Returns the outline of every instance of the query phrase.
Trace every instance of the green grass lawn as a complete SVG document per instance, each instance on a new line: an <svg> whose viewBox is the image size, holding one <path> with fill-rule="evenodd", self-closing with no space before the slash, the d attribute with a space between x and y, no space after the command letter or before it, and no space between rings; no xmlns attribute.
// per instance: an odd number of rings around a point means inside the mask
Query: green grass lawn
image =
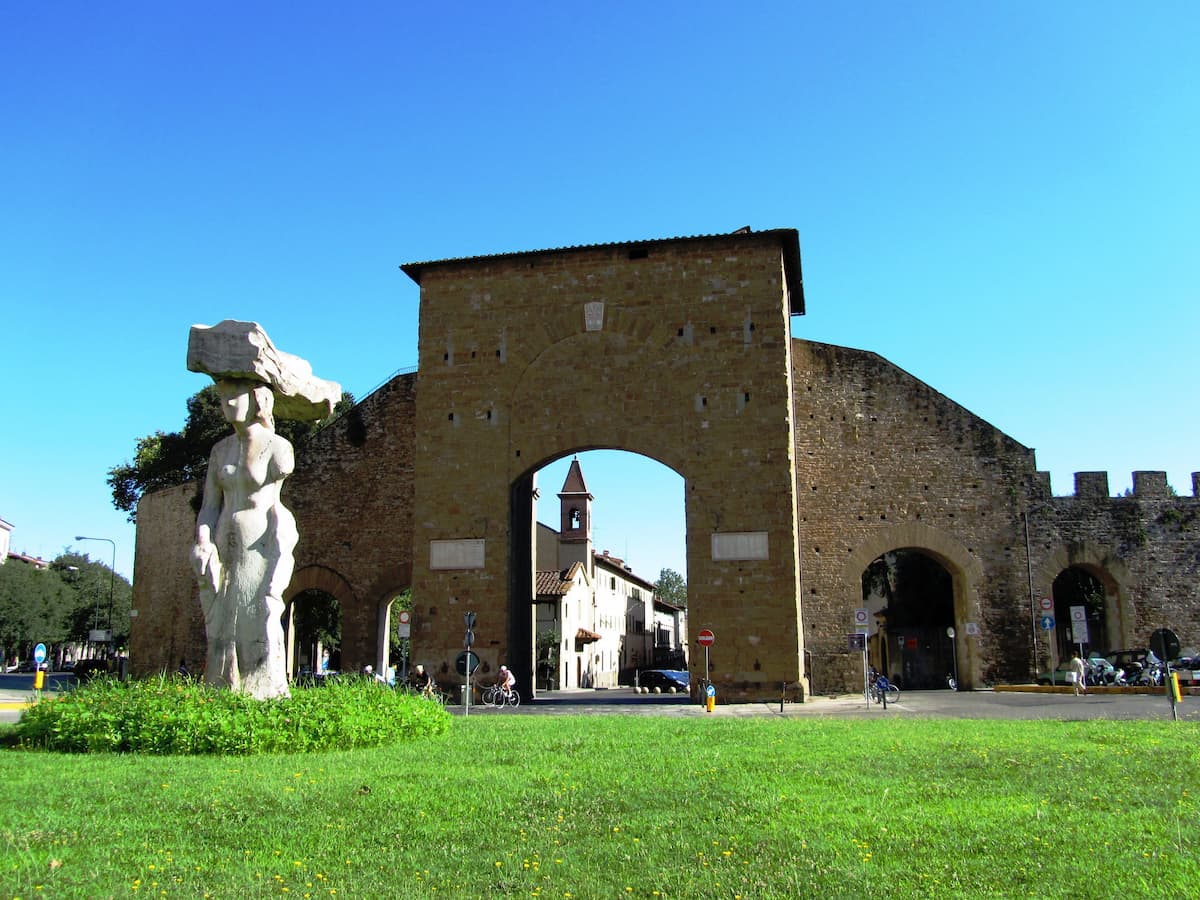
<svg viewBox="0 0 1200 900"><path fill-rule="evenodd" d="M488 716L455 719L446 734L377 749L265 756L66 755L14 750L0 751L0 897L301 897L305 898L538 896L559 898L970 897L1192 897L1200 887L1200 728L1187 723L780 719Z"/></svg>

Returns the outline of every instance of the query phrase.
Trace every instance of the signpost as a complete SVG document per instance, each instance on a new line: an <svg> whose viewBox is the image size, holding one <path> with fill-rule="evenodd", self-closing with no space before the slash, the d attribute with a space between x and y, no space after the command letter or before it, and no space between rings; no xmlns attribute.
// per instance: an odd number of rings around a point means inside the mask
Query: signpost
<svg viewBox="0 0 1200 900"><path fill-rule="evenodd" d="M466 628L464 641L466 652L458 658L463 661L460 671L466 678L464 690L464 717L469 715L469 711L471 691L471 675L478 666L478 656L470 651L475 640L474 627L476 620L476 614L469 611L464 614L464 623ZM474 664L470 663L474 659Z"/></svg>
<svg viewBox="0 0 1200 900"><path fill-rule="evenodd" d="M1164 681L1171 708L1173 720L1178 722L1177 702L1182 699L1179 691L1178 676L1171 670L1170 660L1178 657L1180 652L1180 643L1176 633L1167 628L1161 628L1152 633L1149 642L1151 651L1159 658L1165 669Z"/></svg>
<svg viewBox="0 0 1200 900"><path fill-rule="evenodd" d="M709 647L715 642L715 635L710 629L702 629L697 636L697 641L704 649L704 661L705 665L704 676L702 683L705 695L703 701L708 707L710 704L707 693L708 688L712 686L709 681ZM712 696L715 696L715 689Z"/></svg>
<svg viewBox="0 0 1200 900"><path fill-rule="evenodd" d="M45 673L42 668L47 656L47 649L44 643L39 642L35 647L34 652L35 672L34 689L39 691L43 688Z"/></svg>

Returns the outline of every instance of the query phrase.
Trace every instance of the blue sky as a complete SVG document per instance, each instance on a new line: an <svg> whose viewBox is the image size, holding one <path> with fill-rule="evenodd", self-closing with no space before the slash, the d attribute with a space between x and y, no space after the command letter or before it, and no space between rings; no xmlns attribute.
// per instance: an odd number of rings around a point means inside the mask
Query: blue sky
<svg viewBox="0 0 1200 900"><path fill-rule="evenodd" d="M260 321L277 344L360 397L417 359L418 289L397 268L404 262L613 241L783 227L799 229L809 315L793 321L796 336L876 351L1035 450L1057 493L1071 493L1075 470L1108 470L1114 494L1127 488L1133 469L1163 469L1181 494L1200 465L1196 417L1200 187L1200 6L1194 3L757 3L477 4L69 3L0 5L0 374L0 517L14 525L12 549L51 558L70 545L108 562L109 544L74 544L77 533L116 540L118 572L132 574L134 531L111 505L106 470L131 457L139 435L182 427L185 399L207 382L184 368L188 326L232 317ZM585 457L585 475L596 500L596 541L652 579L664 565L684 572L681 480L665 469L625 457ZM552 525L566 463L540 479ZM639 516L615 522L607 509L637 504Z"/></svg>

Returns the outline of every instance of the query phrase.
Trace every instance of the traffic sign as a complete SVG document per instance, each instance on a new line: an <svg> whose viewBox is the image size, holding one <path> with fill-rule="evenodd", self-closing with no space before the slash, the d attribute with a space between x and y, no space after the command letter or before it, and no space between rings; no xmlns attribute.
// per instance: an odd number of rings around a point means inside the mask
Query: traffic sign
<svg viewBox="0 0 1200 900"><path fill-rule="evenodd" d="M716 693L715 685L709 683L706 687L706 696L712 698L710 697L715 697Z"/></svg>
<svg viewBox="0 0 1200 900"><path fill-rule="evenodd" d="M475 636L473 630L467 630L465 637L465 641L464 645L468 650L475 642Z"/></svg>
<svg viewBox="0 0 1200 900"><path fill-rule="evenodd" d="M470 651L464 651L459 654L456 659L456 671L461 675L468 675L472 674L478 669L480 662L478 655Z"/></svg>
<svg viewBox="0 0 1200 900"><path fill-rule="evenodd" d="M464 615L464 621L467 629L473 629L476 621L476 615L472 612L466 612Z"/></svg>
<svg viewBox="0 0 1200 900"><path fill-rule="evenodd" d="M1039 599L1040 607L1043 611L1049 612L1052 611L1054 606L1053 599L1048 597L1044 597Z"/></svg>
<svg viewBox="0 0 1200 900"><path fill-rule="evenodd" d="M1180 655L1180 641L1175 632L1167 628L1161 628L1153 632L1149 640L1150 648L1163 662L1169 662Z"/></svg>
<svg viewBox="0 0 1200 900"><path fill-rule="evenodd" d="M854 625L857 627L864 627L869 625L869 610L865 608L859 608L854 610Z"/></svg>
<svg viewBox="0 0 1200 900"><path fill-rule="evenodd" d="M715 640L715 635L710 629L704 629L699 632L697 636L697 642L702 646L707 647L713 644Z"/></svg>
<svg viewBox="0 0 1200 900"><path fill-rule="evenodd" d="M1053 630L1055 626L1055 620L1053 616L1047 615L1041 617L1040 624L1041 629L1047 631Z"/></svg>
<svg viewBox="0 0 1200 900"><path fill-rule="evenodd" d="M33 656L36 664L40 665L46 660L47 654L47 649L44 643L38 643L35 647Z"/></svg>

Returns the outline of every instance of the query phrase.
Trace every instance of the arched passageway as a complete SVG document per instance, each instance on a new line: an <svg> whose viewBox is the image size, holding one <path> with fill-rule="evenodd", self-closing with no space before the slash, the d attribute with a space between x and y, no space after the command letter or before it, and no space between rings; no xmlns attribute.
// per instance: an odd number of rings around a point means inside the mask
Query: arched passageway
<svg viewBox="0 0 1200 900"><path fill-rule="evenodd" d="M948 687L948 677L957 667L954 633L955 624L953 579L945 567L934 558L916 549L906 548L886 552L871 562L862 574L863 601L877 627L869 637L868 662L904 689L923 690Z"/></svg>
<svg viewBox="0 0 1200 900"><path fill-rule="evenodd" d="M337 598L328 592L315 588L301 591L292 598L289 617L289 643L291 651L289 670L294 677L310 674L320 674L341 669L341 610Z"/></svg>
<svg viewBox="0 0 1200 900"><path fill-rule="evenodd" d="M1061 571L1055 578L1052 587L1054 606L1056 648L1059 659L1066 659L1079 650L1085 655L1093 650L1106 651L1110 649L1106 608L1106 590L1100 577L1086 566L1073 565Z"/></svg>

